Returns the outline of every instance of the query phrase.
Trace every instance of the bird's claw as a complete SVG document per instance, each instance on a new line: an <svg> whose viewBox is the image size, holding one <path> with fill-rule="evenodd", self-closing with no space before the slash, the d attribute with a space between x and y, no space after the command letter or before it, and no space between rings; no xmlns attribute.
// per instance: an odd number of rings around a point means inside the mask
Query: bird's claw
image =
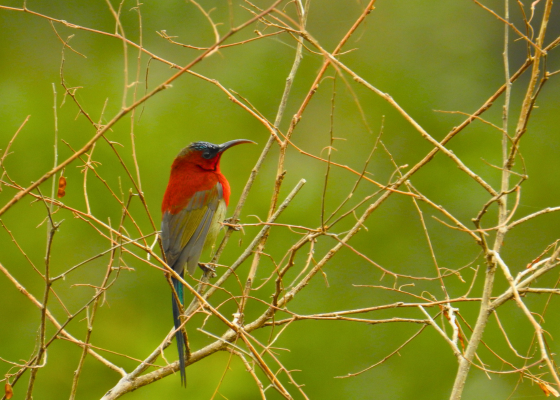
<svg viewBox="0 0 560 400"><path fill-rule="evenodd" d="M210 278L216 278L217 276L216 270L214 266L210 265L211 264L198 263L198 265L203 271L204 275L205 275Z"/></svg>
<svg viewBox="0 0 560 400"><path fill-rule="evenodd" d="M228 218L224 220L222 224L225 226L229 227L231 229L236 231L240 231L241 229L241 225L237 223L239 220L232 218Z"/></svg>

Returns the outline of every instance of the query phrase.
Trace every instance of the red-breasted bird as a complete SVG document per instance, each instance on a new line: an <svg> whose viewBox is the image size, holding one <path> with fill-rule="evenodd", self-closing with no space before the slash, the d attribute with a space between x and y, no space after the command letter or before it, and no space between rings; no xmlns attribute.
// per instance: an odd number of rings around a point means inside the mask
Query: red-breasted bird
<svg viewBox="0 0 560 400"><path fill-rule="evenodd" d="M233 146L244 143L256 143L249 140L237 139L218 145L206 142L194 142L182 150L172 164L169 182L163 198L161 236L167 264L183 278L185 267L189 274L193 275L203 250L212 246L222 225L230 198L230 185L220 170L220 159L224 151ZM184 341L180 328L180 309L173 295L173 316L179 355L182 385L186 385ZM171 278L179 299L183 305L183 285L175 278Z"/></svg>

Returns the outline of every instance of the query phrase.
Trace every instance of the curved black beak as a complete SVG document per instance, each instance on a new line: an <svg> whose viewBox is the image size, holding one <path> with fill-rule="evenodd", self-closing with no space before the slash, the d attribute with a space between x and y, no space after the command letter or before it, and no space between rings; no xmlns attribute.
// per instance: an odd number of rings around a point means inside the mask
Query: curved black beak
<svg viewBox="0 0 560 400"><path fill-rule="evenodd" d="M218 153L222 153L226 150L230 148L239 144L248 143L258 144L255 142L250 140L244 139L235 139L237 140L232 140L219 145L218 147L219 147Z"/></svg>

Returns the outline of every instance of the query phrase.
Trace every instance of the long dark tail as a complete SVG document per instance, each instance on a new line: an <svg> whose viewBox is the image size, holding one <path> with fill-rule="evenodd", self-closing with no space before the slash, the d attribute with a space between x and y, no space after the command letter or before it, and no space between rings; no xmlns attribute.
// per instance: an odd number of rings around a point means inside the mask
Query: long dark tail
<svg viewBox="0 0 560 400"><path fill-rule="evenodd" d="M180 329L175 333L178 348L180 368L181 382L182 386L186 386L185 358L185 345L184 338ZM181 324L180 317L180 310L175 298L174 294L172 293L173 314L174 322L175 329L178 329ZM176 279L172 277L172 281L176 292L182 305L183 303L183 284Z"/></svg>

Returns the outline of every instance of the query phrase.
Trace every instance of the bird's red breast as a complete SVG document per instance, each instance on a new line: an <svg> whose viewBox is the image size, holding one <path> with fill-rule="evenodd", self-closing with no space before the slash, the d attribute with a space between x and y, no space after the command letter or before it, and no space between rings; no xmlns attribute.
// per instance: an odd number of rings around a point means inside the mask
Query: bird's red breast
<svg viewBox="0 0 560 400"><path fill-rule="evenodd" d="M162 213L168 211L172 214L176 214L186 206L191 198L196 192L208 190L212 189L218 182L222 184L223 198L227 206L229 204L230 190L230 186L224 175L220 171L219 164L220 158L219 156L212 160L203 159L199 154L193 152L178 156L172 165L170 179L162 203Z"/></svg>

